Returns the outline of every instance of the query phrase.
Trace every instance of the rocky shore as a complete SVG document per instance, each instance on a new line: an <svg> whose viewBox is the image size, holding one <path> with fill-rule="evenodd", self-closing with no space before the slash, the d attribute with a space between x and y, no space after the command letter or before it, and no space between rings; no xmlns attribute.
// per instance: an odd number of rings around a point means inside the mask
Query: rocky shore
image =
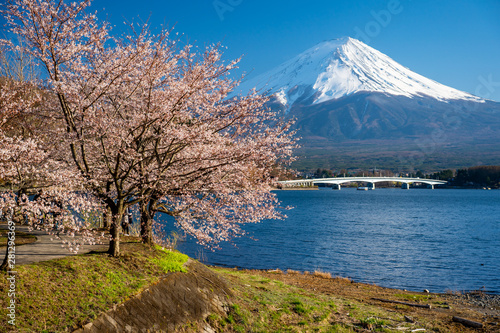
<svg viewBox="0 0 500 333"><path fill-rule="evenodd" d="M309 293L341 299L347 306L335 313L332 322L340 322L355 332L365 332L372 331L376 326L365 325L364 320L358 321L351 319L353 310L365 309L366 313L381 313L372 317L376 319L387 318L390 314L394 315L392 321L380 326L388 331L411 331L415 329L424 329L428 332L500 332L500 295L486 293L481 291L464 293L443 293L415 292L381 287L374 285L355 282L345 278L332 277L327 273L315 272L311 273L291 271L285 272L278 270L265 271L253 270L242 270L247 274L257 275L266 278L280 281L288 285L295 286ZM397 318L401 318L399 323Z"/></svg>
<svg viewBox="0 0 500 333"><path fill-rule="evenodd" d="M496 294L490 294L482 292L470 292L463 294L457 295L453 295L456 299L477 308L482 308L484 312L495 316L500 320L500 295Z"/></svg>

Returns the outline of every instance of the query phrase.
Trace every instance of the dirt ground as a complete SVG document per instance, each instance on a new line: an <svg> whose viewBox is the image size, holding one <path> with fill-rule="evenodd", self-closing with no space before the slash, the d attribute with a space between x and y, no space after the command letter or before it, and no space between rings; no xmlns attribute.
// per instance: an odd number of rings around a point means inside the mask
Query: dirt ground
<svg viewBox="0 0 500 333"><path fill-rule="evenodd" d="M15 239L16 245L17 246L33 243L37 240L36 236L31 234L19 231L16 231ZM5 248L7 244L8 240L8 230L2 229L0 229L0 248Z"/></svg>
<svg viewBox="0 0 500 333"><path fill-rule="evenodd" d="M458 294L437 294L422 292L409 292L401 290L385 288L361 283L355 283L345 278L330 278L326 275L316 274L304 274L296 272L288 273L269 271L249 270L248 273L262 276L271 279L278 280L311 292L337 296L384 309L391 312L396 312L404 315L406 320L410 322L417 322L436 323L436 327L442 327L443 331L458 332L500 332L500 295L487 295L480 292L462 295ZM453 317L457 317L481 323L483 328L474 328L457 322ZM394 301L425 306L429 304L430 308L405 305L400 303L385 302L380 300ZM350 320L339 312L339 320Z"/></svg>

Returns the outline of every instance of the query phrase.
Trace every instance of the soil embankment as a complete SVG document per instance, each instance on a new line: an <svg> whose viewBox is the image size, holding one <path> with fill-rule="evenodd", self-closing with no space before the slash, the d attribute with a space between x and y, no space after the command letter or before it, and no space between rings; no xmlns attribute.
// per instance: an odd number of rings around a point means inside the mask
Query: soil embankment
<svg viewBox="0 0 500 333"><path fill-rule="evenodd" d="M138 295L117 306L113 309L100 315L96 320L75 331L79 333L104 332L161 332L178 330L187 325L191 327L198 326L201 331L210 331L208 325L202 321L209 315L214 313L225 315L228 308L228 300L232 293L222 278L203 265L190 259L186 264L187 273L178 272L169 274L160 281L143 291Z"/></svg>

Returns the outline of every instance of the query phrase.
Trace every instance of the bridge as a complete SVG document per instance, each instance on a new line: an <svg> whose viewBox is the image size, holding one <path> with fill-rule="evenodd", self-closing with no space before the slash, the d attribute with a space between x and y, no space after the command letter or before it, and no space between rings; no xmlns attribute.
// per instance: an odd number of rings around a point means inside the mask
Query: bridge
<svg viewBox="0 0 500 333"><path fill-rule="evenodd" d="M341 184L353 182L362 182L370 184L366 189L375 189L375 183L382 182L393 182L402 183L402 189L409 189L409 185L413 183L419 183L428 184L431 189L434 189L434 185L439 185L446 184L448 181L421 178L389 177L340 177L336 178L327 178L307 179L295 180L281 181L277 182L283 187L311 187L317 184L332 184L334 189L341 190Z"/></svg>

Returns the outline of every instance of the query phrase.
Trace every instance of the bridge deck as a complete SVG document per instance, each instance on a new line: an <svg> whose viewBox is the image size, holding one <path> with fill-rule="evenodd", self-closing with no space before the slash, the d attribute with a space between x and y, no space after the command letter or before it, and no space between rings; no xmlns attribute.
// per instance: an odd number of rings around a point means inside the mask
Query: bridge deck
<svg viewBox="0 0 500 333"><path fill-rule="evenodd" d="M351 182L363 182L370 183L374 184L380 182L395 182L408 184L415 183L422 183L432 185L437 185L446 184L447 181L431 179L420 178L398 177L339 177L335 178L327 178L305 179L297 180L281 181L277 182L284 185L305 185L310 184L310 185L323 183L324 184L336 184L338 185Z"/></svg>

